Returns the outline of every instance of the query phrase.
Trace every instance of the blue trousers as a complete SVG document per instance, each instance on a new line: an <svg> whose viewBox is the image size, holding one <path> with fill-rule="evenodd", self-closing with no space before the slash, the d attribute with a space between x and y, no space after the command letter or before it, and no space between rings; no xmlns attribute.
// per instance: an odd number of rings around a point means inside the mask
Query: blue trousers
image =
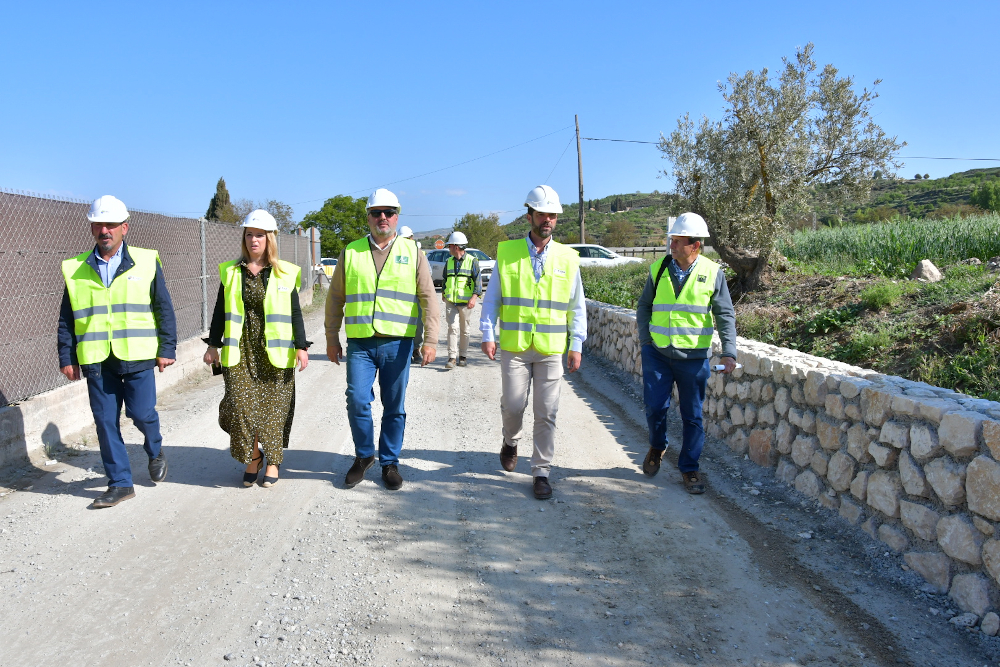
<svg viewBox="0 0 1000 667"><path fill-rule="evenodd" d="M375 455L374 426L371 411L371 405L375 398L374 383L378 379L383 410L378 448L379 460L382 466L396 464L403 444L406 416L404 403L413 346L413 338L370 338L348 338L346 361L347 387L346 393L348 416L354 442L356 456L367 458Z"/></svg>
<svg viewBox="0 0 1000 667"><path fill-rule="evenodd" d="M89 398L96 425L102 459L110 486L121 487L134 486L127 450L120 430L120 414L124 403L126 414L144 436L144 449L151 459L159 455L162 443L158 413L156 409L156 394L154 368L132 373L118 374L101 365L98 373L89 374L87 378Z"/></svg>
<svg viewBox="0 0 1000 667"><path fill-rule="evenodd" d="M658 352L652 344L642 346L643 395L648 426L650 447L662 451L666 449L668 442L667 431L668 421L667 416L672 394L672 387L676 383L678 391L678 403L683 425L683 440L677 466L682 473L698 471L698 462L703 448L705 437L703 426L702 411L707 382L711 372L708 359L684 360L666 358Z"/></svg>

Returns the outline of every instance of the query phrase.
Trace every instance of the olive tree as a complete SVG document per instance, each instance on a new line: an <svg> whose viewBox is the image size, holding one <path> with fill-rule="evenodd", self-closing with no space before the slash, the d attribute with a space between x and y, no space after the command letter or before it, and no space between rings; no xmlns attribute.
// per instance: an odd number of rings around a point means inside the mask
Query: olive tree
<svg viewBox="0 0 1000 667"><path fill-rule="evenodd" d="M852 77L843 76L830 64L817 71L811 43L797 51L794 61L783 57L784 68L773 78L767 69L732 75L718 87L726 103L724 119L714 122L705 117L696 126L687 113L678 120L678 128L667 137L661 135L658 148L672 163L672 171L663 172L675 179L678 193L708 222L713 247L738 276L737 290L746 291L759 287L779 237L789 221L806 212L809 193L831 199L830 204L866 201L876 172L890 176L899 166L894 157L902 146L872 121L871 110L878 93L865 89L856 92Z"/></svg>

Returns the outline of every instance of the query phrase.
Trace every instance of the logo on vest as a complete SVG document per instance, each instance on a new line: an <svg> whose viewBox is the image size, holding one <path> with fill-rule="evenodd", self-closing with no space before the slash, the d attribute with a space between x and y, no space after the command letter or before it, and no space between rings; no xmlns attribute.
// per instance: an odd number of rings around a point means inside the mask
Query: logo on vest
<svg viewBox="0 0 1000 667"><path fill-rule="evenodd" d="M409 262L409 257L407 256L397 255L395 258L396 263L399 264L408 264Z"/></svg>
<svg viewBox="0 0 1000 667"><path fill-rule="evenodd" d="M699 275L697 278L697 282L702 283L706 283L707 281L707 276L705 275Z"/></svg>
<svg viewBox="0 0 1000 667"><path fill-rule="evenodd" d="M278 286L277 289L280 292L289 292L291 288L284 286Z"/></svg>
<svg viewBox="0 0 1000 667"><path fill-rule="evenodd" d="M136 275L128 275L126 276L127 280L140 280L141 278L140 276Z"/></svg>
<svg viewBox="0 0 1000 667"><path fill-rule="evenodd" d="M563 269L554 269L553 274L556 277L566 278L566 271Z"/></svg>

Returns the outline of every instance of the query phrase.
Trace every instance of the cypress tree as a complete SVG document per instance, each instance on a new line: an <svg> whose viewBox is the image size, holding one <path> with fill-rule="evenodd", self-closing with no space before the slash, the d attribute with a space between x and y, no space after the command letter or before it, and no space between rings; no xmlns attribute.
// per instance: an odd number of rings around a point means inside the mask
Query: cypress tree
<svg viewBox="0 0 1000 667"><path fill-rule="evenodd" d="M221 176L217 183L215 195L212 198L205 216L209 220L213 220L232 223L237 221L237 216L224 180Z"/></svg>

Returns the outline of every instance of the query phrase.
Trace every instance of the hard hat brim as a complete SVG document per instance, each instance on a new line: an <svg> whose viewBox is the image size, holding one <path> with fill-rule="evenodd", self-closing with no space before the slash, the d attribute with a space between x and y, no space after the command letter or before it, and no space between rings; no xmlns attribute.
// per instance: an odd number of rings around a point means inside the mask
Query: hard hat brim
<svg viewBox="0 0 1000 667"><path fill-rule="evenodd" d="M123 218L119 215L93 215L88 213L86 217L90 223L108 223L119 224L127 220L130 217L127 213Z"/></svg>

